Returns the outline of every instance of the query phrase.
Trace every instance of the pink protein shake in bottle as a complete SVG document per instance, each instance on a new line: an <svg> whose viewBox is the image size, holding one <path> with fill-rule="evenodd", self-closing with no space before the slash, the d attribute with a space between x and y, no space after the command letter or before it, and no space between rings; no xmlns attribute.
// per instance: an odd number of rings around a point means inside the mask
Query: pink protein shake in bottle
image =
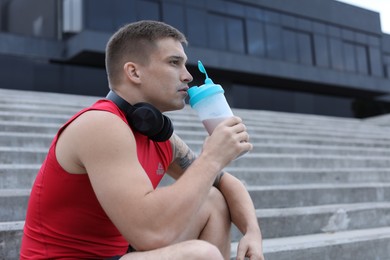
<svg viewBox="0 0 390 260"><path fill-rule="evenodd" d="M205 69L201 61L198 61L198 68L201 72L205 74L206 78L203 85L199 86L194 86L189 89L188 92L190 98L189 102L191 107L196 110L198 115L209 135L211 135L215 128L219 123L225 119L233 116L232 111L224 95L224 91L221 85L216 84L209 78Z"/></svg>

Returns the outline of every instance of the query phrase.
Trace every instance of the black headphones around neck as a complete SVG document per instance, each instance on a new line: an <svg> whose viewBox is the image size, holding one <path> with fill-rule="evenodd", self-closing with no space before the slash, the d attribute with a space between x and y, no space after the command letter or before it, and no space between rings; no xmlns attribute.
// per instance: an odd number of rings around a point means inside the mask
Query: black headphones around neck
<svg viewBox="0 0 390 260"><path fill-rule="evenodd" d="M158 142L162 142L168 140L172 136L173 132L173 126L171 121L168 117L164 115L156 108L150 104L143 102L132 105L127 102L113 91L110 91L106 97L106 99L110 100L113 102L124 112L129 125L136 131L142 134L148 136L152 140Z"/></svg>

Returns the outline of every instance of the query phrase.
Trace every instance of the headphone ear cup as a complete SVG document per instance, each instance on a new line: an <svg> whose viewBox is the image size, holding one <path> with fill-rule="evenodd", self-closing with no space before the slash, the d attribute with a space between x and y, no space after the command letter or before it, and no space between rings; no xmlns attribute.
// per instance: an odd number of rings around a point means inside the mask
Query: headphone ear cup
<svg viewBox="0 0 390 260"><path fill-rule="evenodd" d="M135 129L137 131L147 136L152 140L158 142L166 141L172 136L173 132L173 125L171 120L166 116L161 113L161 112L151 105L147 103L139 103L134 105L134 110L127 118L128 120Z"/></svg>
<svg viewBox="0 0 390 260"><path fill-rule="evenodd" d="M166 141L170 138L173 133L173 125L171 121L168 117L164 115L156 108L150 104L144 102L138 103L133 106L131 105L113 91L110 91L106 97L109 101L110 100L116 104L120 110L124 112L127 120L130 126L136 131L142 134L148 136L152 140L158 142L162 142Z"/></svg>
<svg viewBox="0 0 390 260"><path fill-rule="evenodd" d="M168 140L172 135L174 130L172 122L168 116L162 115L162 116L164 120L163 126L160 131L160 132L153 136L149 136L150 139L157 142L160 142Z"/></svg>
<svg viewBox="0 0 390 260"><path fill-rule="evenodd" d="M141 133L150 137L158 134L162 129L164 124L164 120L163 115L161 112L151 105L147 103L138 103L134 105L134 110L128 114L127 119L135 129L137 131Z"/></svg>

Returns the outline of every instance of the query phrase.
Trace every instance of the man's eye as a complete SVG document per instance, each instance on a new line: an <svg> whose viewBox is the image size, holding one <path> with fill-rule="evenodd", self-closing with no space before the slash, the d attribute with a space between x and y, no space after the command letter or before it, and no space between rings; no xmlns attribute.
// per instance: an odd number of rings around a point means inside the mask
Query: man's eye
<svg viewBox="0 0 390 260"><path fill-rule="evenodd" d="M173 60L169 62L173 65L178 65L179 63L179 61L177 60Z"/></svg>

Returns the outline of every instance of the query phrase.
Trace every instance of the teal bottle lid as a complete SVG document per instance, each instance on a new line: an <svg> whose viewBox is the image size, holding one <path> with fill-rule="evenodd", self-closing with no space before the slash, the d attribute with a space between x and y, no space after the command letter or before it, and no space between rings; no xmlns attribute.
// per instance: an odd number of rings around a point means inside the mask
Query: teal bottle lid
<svg viewBox="0 0 390 260"><path fill-rule="evenodd" d="M209 78L207 73L201 61L199 59L198 63L198 67L199 71L205 74L206 78L203 85L199 86L194 86L190 88L189 87L188 93L190 98L189 102L191 106L192 107L200 101L205 98L216 94L223 93L225 92L221 86L221 85L216 84Z"/></svg>

